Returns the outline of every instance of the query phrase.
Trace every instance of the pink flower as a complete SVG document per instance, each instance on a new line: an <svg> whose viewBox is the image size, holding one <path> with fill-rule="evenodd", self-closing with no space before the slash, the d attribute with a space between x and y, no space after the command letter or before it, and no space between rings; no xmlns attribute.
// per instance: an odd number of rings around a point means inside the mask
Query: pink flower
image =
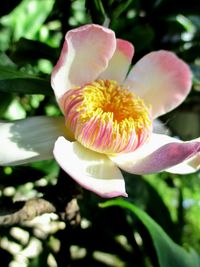
<svg viewBox="0 0 200 267"><path fill-rule="evenodd" d="M66 126L72 138L70 142L62 137L57 139L54 150L54 156L60 166L74 179L84 187L103 196L111 197L121 195L126 195L124 181L120 169L133 173L140 174L159 172L164 170L182 172L188 172L193 171L193 164L198 164L200 145L200 141L182 142L169 136L152 133L152 120L175 108L185 99L191 88L191 74L187 65L172 53L167 51L157 51L146 55L128 72L134 51L133 45L124 40L116 39L113 31L98 25L87 25L71 31L66 34L65 41L60 58L52 73L52 86L66 120Z"/></svg>
<svg viewBox="0 0 200 267"><path fill-rule="evenodd" d="M127 196L121 169L134 174L145 174L166 171L178 173L190 173L196 171L200 164L200 139L184 142L166 135L154 133L153 120L175 108L183 102L191 89L191 74L187 65L174 54L163 50L150 53L145 56L130 69L130 66L134 52L134 47L126 40L116 39L114 31L98 25L91 24L69 31L66 35L61 55L52 73L51 81L56 98L65 118L65 129L61 118L55 124L56 117L51 127L52 118L40 118L41 125L48 121L47 127L43 131L49 138L50 148L43 157L43 151L38 145L36 149L38 154L32 158L28 154L17 161L16 159L10 160L10 164L15 164L27 161L28 158L41 159L47 158L56 138L53 152L54 156L59 165L77 182L83 187L104 197ZM4 122L4 135L10 133L11 125L6 127ZM34 122L36 127L38 119L29 119L29 124ZM33 135L39 135L35 130ZM32 152L35 147L32 143ZM9 162L4 160L4 164Z"/></svg>

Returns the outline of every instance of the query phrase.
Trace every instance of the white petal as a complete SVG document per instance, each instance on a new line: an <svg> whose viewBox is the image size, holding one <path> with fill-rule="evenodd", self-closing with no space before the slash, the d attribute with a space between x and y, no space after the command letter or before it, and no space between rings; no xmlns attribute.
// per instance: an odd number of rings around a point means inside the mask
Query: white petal
<svg viewBox="0 0 200 267"><path fill-rule="evenodd" d="M152 136L148 143L139 148L135 151L131 153L120 155L114 157L110 157L112 161L116 163L120 168L128 172L137 174L141 174L156 173L173 167L179 164L183 167L185 167L186 162L194 157L198 157L200 150L200 142L198 139L187 142L184 142L168 136L159 134L152 134ZM195 171L195 168L192 169Z"/></svg>
<svg viewBox="0 0 200 267"><path fill-rule="evenodd" d="M186 174L193 173L199 170L200 170L200 153L198 153L198 154L179 164L165 170L168 172L179 174ZM199 141L200 143L200 138L198 138L194 140L192 141Z"/></svg>
<svg viewBox="0 0 200 267"><path fill-rule="evenodd" d="M64 137L59 137L55 144L54 151L54 155L56 160L61 167L65 171L77 182L82 186L87 189L94 192L99 195L103 197L127 196L125 189L125 185L123 177L120 170L114 164L109 158L102 154L95 152L84 147L77 142L68 142Z"/></svg>
<svg viewBox="0 0 200 267"><path fill-rule="evenodd" d="M39 116L13 122L8 122L0 121L0 166L11 165L16 165L34 161L43 160L49 159L53 157L53 147L56 140L60 135L65 135L64 117L55 117Z"/></svg>
<svg viewBox="0 0 200 267"><path fill-rule="evenodd" d="M179 164L165 170L168 172L179 174L188 174L193 173L199 170L200 170L200 154L199 154Z"/></svg>

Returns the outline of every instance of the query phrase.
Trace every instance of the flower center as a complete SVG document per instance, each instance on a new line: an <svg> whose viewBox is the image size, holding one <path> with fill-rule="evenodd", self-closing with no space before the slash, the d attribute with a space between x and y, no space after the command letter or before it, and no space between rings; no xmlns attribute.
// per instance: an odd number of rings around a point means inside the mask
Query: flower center
<svg viewBox="0 0 200 267"><path fill-rule="evenodd" d="M110 80L98 80L78 88L69 90L64 96L64 109L67 127L72 131L76 140L86 147L98 152L109 154L132 152L146 141L151 132L152 124L150 113L150 109L145 105L143 100L136 96L128 90L120 86L116 81Z"/></svg>

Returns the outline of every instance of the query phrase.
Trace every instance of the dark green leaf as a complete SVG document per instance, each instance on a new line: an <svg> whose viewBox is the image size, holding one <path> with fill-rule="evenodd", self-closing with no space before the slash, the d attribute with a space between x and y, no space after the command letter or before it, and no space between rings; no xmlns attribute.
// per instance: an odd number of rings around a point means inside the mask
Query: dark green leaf
<svg viewBox="0 0 200 267"><path fill-rule="evenodd" d="M160 266L163 267L200 267L200 256L192 248L187 251L180 246L175 243L164 231L148 214L143 211L133 204L126 201L122 199L114 199L101 204L99 205L103 208L113 206L119 206L127 209L134 213L138 218L146 227L153 241L157 254Z"/></svg>
<svg viewBox="0 0 200 267"><path fill-rule="evenodd" d="M34 94L38 94L51 95L53 92L50 86L50 82L49 81L39 77L32 75L19 71L16 70L7 66L0 66L0 90L1 92L10 93L15 93Z"/></svg>
<svg viewBox="0 0 200 267"><path fill-rule="evenodd" d="M140 176L135 175L124 172L123 171L123 175L125 179L126 183L126 189L130 200L135 203L139 206L141 207L145 207L145 209L157 222L169 235L171 237L177 241L179 241L180 236L179 235L179 230L176 224L172 221L168 207L167 207L159 193L158 189L154 188L147 180ZM157 212L159 209L159 213Z"/></svg>
<svg viewBox="0 0 200 267"><path fill-rule="evenodd" d="M10 1L2 1L1 4L0 13L0 17L9 13L22 1L20 0L14 0Z"/></svg>
<svg viewBox="0 0 200 267"><path fill-rule="evenodd" d="M0 53L0 65L3 66L9 66L13 68L16 68L16 66L14 62L4 53Z"/></svg>
<svg viewBox="0 0 200 267"><path fill-rule="evenodd" d="M125 1L124 1L120 4L119 4L115 10L114 10L112 14L112 18L113 20L118 18L129 6L132 2L134 0L127 0Z"/></svg>
<svg viewBox="0 0 200 267"><path fill-rule="evenodd" d="M7 109L13 98L14 97L10 94L8 94L0 92L0 113L1 115L4 114L4 113Z"/></svg>
<svg viewBox="0 0 200 267"><path fill-rule="evenodd" d="M104 9L104 6L101 0L95 0L91 1L91 0L90 1L86 0L86 1L85 5L90 14L91 18L94 23L103 24L103 23L107 16Z"/></svg>
<svg viewBox="0 0 200 267"><path fill-rule="evenodd" d="M11 59L15 62L17 62L18 66L22 66L26 64L32 64L36 63L39 59L48 59L55 63L57 60L59 56L59 54L56 49L51 47L44 43L37 41L33 40L29 40L25 38L21 38L16 44L15 42L14 48L11 54Z"/></svg>

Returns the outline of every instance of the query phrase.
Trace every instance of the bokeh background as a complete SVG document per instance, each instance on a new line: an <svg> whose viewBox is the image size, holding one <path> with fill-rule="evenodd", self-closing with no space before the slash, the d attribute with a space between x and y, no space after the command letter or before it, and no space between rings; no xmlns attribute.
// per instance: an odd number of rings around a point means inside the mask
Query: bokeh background
<svg viewBox="0 0 200 267"><path fill-rule="evenodd" d="M54 160L50 160L14 167L8 166L0 168L0 265L12 267L129 267L200 267L200 173L182 176L166 173L142 176L136 176L124 173L129 198L113 200L102 206L105 201L94 194L78 187L66 174L61 171ZM72 0L9 0L0 2L0 120L14 120L39 115L57 116L61 114L54 97L50 84L50 74L59 56L65 33L70 29L91 22L101 24L109 21L109 27L115 31L117 37L125 39L133 43L135 47L134 63L145 54L153 50L166 49L174 52L188 63L193 73L193 88L186 100L181 106L161 118L165 126L172 135L187 141L200 136L200 1L192 0Z"/></svg>

